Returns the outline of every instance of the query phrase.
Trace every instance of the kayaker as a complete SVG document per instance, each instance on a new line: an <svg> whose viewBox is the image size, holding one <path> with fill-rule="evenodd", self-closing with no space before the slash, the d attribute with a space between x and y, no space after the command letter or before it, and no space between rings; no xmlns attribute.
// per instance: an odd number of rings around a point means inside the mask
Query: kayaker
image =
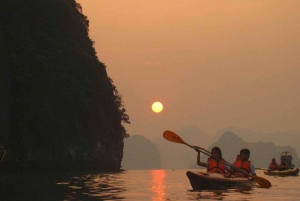
<svg viewBox="0 0 300 201"><path fill-rule="evenodd" d="M229 169L229 167L222 162L221 161L223 160L222 155L221 149L218 147L213 147L211 151L211 157L208 158L206 163L200 161L200 154L199 147L195 146L193 146L193 147L197 153L198 151L197 158L197 165L208 168L207 169L207 172L214 173L226 174L227 173L227 169Z"/></svg>
<svg viewBox="0 0 300 201"><path fill-rule="evenodd" d="M279 166L279 170L285 170L289 168L288 164L286 163L284 159L281 159L281 162Z"/></svg>
<svg viewBox="0 0 300 201"><path fill-rule="evenodd" d="M276 163L276 159L274 158L272 158L272 160L270 164L269 165L268 170L278 170L279 168L278 163Z"/></svg>
<svg viewBox="0 0 300 201"><path fill-rule="evenodd" d="M233 168L230 169L229 172L230 173L234 175L234 177L245 178L243 177L248 177L248 175L243 173L238 170L234 168L235 167L240 169L251 175L256 176L256 174L254 166L249 159L250 155L250 150L248 149L244 149L240 150L240 157L238 158L236 158L236 160L233 164Z"/></svg>

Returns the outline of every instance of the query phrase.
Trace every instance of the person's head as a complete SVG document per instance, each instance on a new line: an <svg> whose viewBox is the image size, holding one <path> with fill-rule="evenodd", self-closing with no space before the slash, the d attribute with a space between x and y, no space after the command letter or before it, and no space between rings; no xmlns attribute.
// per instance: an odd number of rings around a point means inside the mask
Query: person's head
<svg viewBox="0 0 300 201"><path fill-rule="evenodd" d="M242 161L247 161L249 159L250 155L250 150L248 149L241 149L240 152L240 157Z"/></svg>
<svg viewBox="0 0 300 201"><path fill-rule="evenodd" d="M211 151L211 153L214 158L221 159L222 157L222 153L220 148L218 147L213 147Z"/></svg>
<svg viewBox="0 0 300 201"><path fill-rule="evenodd" d="M276 163L276 159L274 158L272 158L272 163Z"/></svg>

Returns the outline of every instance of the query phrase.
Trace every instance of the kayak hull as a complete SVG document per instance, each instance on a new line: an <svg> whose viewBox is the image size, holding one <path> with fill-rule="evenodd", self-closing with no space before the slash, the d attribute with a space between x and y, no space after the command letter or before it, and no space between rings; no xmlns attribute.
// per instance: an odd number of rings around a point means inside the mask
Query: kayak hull
<svg viewBox="0 0 300 201"><path fill-rule="evenodd" d="M187 171L186 174L188 178L193 189L194 190L218 190L222 189L239 188L247 188L251 187L256 183L252 180L247 179L249 178L235 178L226 176L221 174L213 173L207 173L196 171Z"/></svg>
<svg viewBox="0 0 300 201"><path fill-rule="evenodd" d="M264 171L265 176L266 175L277 176L297 176L299 172L299 169L297 168L292 168L294 169L281 170L280 172L280 170Z"/></svg>

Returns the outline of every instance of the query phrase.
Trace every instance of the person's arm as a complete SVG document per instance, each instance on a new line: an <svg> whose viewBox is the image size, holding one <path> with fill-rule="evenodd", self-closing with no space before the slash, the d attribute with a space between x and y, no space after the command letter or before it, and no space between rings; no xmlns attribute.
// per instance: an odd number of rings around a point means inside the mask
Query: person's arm
<svg viewBox="0 0 300 201"><path fill-rule="evenodd" d="M197 155L197 165L204 167L207 167L208 163L204 163L200 161L200 151L197 150L198 154Z"/></svg>
<svg viewBox="0 0 300 201"><path fill-rule="evenodd" d="M251 175L252 174L253 176L257 176L256 175L255 169L253 164L250 164Z"/></svg>
<svg viewBox="0 0 300 201"><path fill-rule="evenodd" d="M235 162L231 163L232 165L233 166L228 166L227 172L230 174L234 174L235 170L235 165L234 167Z"/></svg>

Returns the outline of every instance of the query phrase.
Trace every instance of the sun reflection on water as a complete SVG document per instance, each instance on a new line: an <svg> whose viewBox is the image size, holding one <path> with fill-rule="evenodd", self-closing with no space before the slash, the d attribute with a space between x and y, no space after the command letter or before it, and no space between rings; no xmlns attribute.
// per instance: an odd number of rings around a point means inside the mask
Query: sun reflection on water
<svg viewBox="0 0 300 201"><path fill-rule="evenodd" d="M153 170L151 171L152 177L152 187L151 189L152 191L155 195L156 196L152 197L152 201L164 201L166 196L166 192L165 191L166 187L165 180L166 174L165 170Z"/></svg>

